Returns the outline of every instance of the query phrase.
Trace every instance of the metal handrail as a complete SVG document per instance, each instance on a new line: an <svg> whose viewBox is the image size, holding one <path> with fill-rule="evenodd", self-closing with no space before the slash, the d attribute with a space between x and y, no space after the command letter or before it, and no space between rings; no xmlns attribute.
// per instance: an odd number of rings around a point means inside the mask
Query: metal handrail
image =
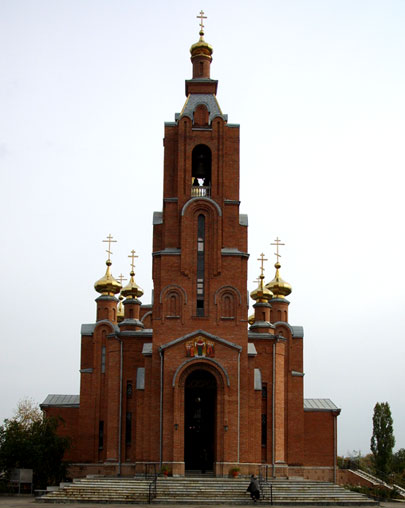
<svg viewBox="0 0 405 508"><path fill-rule="evenodd" d="M259 466L259 482L261 498L263 501L265 498L263 486L264 484L270 486L270 505L273 505L273 483L269 481L269 476L268 471L270 466L266 464L264 465Z"/></svg>
<svg viewBox="0 0 405 508"><path fill-rule="evenodd" d="M148 504L151 504L152 500L156 498L157 496L157 474L155 474L155 476L153 480L149 485L148 500Z"/></svg>

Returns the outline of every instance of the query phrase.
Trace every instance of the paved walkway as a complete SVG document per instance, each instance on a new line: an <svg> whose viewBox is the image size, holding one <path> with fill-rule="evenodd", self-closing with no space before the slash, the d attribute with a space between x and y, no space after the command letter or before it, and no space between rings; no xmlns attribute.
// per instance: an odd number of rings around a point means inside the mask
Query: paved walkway
<svg viewBox="0 0 405 508"><path fill-rule="evenodd" d="M41 503L36 503L34 498L30 496L0 496L0 508L49 508L53 505ZM130 505L121 504L89 503L70 503L63 505L67 508L122 508ZM405 505L405 503L397 502L381 502L380 506L384 508L400 508ZM210 508L206 505L182 505L182 508ZM150 508L151 505L147 504L131 504L131 506L135 506L138 508ZM178 505L174 504L158 505L167 508L172 508L180 506ZM233 508L237 505L219 505L223 508ZM319 504L318 506L307 506L304 508L319 508ZM254 504L248 501L245 506L251 506ZM62 506L61 504L54 504L55 508ZM333 508L330 504L327 508ZM278 505L272 505L276 507Z"/></svg>

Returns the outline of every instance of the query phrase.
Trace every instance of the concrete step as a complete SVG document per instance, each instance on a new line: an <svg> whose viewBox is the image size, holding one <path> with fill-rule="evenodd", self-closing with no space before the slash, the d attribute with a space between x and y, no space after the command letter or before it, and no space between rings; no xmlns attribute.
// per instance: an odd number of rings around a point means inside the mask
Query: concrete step
<svg viewBox="0 0 405 508"><path fill-rule="evenodd" d="M251 504L250 496L246 491L250 478L212 478L192 476L179 478L167 477L159 477L156 486L156 496L152 504L205 504L209 505L232 504ZM72 484L66 485L58 491L50 493L38 499L42 502L55 503L83 502L124 503L147 503L151 480L142 478L120 478L91 477L75 480ZM378 504L363 495L349 491L332 483L298 480L277 479L271 482L273 493L273 504L308 505L373 505ZM263 484L261 504L270 504L270 483Z"/></svg>

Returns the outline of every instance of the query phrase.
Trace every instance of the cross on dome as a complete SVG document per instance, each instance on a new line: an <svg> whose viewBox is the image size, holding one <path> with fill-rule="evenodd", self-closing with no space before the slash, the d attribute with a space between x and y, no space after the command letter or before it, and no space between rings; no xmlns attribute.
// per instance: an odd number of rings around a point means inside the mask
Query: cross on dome
<svg viewBox="0 0 405 508"><path fill-rule="evenodd" d="M199 15L196 16L197 20L199 17L200 21L200 35L204 35L204 28L203 19L207 19L207 16L204 16L204 12L205 11L201 10Z"/></svg>
<svg viewBox="0 0 405 508"><path fill-rule="evenodd" d="M277 237L274 242L274 243L269 244L272 245L276 246L276 253L274 253L277 258L277 263L279 263L279 259L281 256L279 253L279 246L284 246L285 244L286 243L281 243L281 240Z"/></svg>
<svg viewBox="0 0 405 508"><path fill-rule="evenodd" d="M266 255L263 253L261 253L258 259L256 260L261 261L261 265L260 269L261 269L260 279L264 278L263 271L264 273L264 262L269 260L264 257Z"/></svg>
<svg viewBox="0 0 405 508"><path fill-rule="evenodd" d="M105 240L101 240L103 241L101 242L108 243L108 248L106 251L108 254L108 261L110 261L110 255L114 253L111 250L111 243L117 243L117 240L113 240L113 238L111 234L109 234Z"/></svg>
<svg viewBox="0 0 405 508"><path fill-rule="evenodd" d="M136 253L136 251L132 249L131 252L131 254L127 257L131 258L131 267L133 272L135 267L134 261L136 257L137 259L139 256L135 255Z"/></svg>

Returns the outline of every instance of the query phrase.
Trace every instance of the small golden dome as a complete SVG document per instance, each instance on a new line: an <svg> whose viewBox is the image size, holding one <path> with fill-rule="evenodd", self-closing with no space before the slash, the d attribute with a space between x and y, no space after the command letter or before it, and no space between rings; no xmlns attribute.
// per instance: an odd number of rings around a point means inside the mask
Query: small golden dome
<svg viewBox="0 0 405 508"><path fill-rule="evenodd" d="M274 265L276 269L276 273L274 279L265 286L274 293L274 298L284 298L292 292L292 288L290 284L285 281L280 277L279 270L281 266L278 262Z"/></svg>
<svg viewBox="0 0 405 508"><path fill-rule="evenodd" d="M212 59L213 47L204 40L204 34L201 30L200 33L200 37L199 41L192 45L190 49L191 57L192 58L199 56L204 56L209 57L211 61Z"/></svg>
<svg viewBox="0 0 405 508"><path fill-rule="evenodd" d="M248 321L249 325L253 325L255 321L255 315L253 314L248 317Z"/></svg>
<svg viewBox="0 0 405 508"><path fill-rule="evenodd" d="M113 296L121 291L122 286L112 275L110 271L111 261L108 259L106 262L107 267L105 275L94 284L94 287L96 291L103 295Z"/></svg>
<svg viewBox="0 0 405 508"><path fill-rule="evenodd" d="M130 280L128 284L122 289L121 293L124 297L128 298L132 298L134 299L140 297L144 294L143 290L136 284L134 278L135 274L133 270L130 273Z"/></svg>
<svg viewBox="0 0 405 508"><path fill-rule="evenodd" d="M271 290L267 288L268 287L264 285L264 277L262 274L259 278L259 283L257 288L250 293L250 297L254 300L260 303L267 302L273 298L273 294Z"/></svg>

